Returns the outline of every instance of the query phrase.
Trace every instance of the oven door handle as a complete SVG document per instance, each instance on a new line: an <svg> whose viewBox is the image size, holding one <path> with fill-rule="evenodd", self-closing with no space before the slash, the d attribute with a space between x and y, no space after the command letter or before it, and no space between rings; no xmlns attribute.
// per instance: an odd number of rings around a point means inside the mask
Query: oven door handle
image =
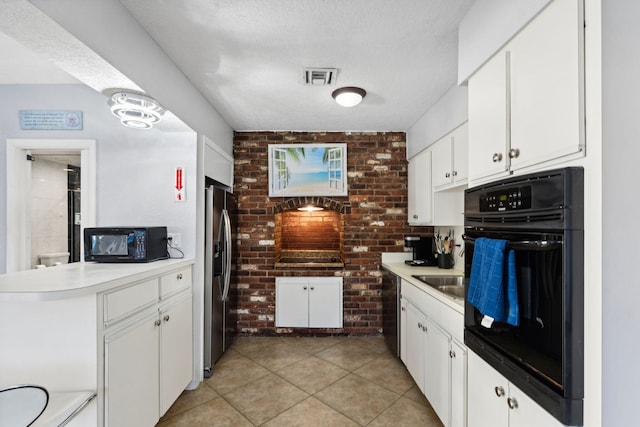
<svg viewBox="0 0 640 427"><path fill-rule="evenodd" d="M562 246L563 242L558 240L524 240L520 241L509 241L507 245L508 248L516 250L548 250L557 248ZM470 244L475 245L476 238L470 237L464 234L463 233L462 237L465 242Z"/></svg>

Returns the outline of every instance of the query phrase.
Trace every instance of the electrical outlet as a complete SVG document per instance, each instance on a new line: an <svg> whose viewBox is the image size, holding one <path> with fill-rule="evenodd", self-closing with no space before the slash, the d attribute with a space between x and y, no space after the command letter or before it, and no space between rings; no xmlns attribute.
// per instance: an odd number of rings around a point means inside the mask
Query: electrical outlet
<svg viewBox="0 0 640 427"><path fill-rule="evenodd" d="M167 237L172 240L169 242L172 247L176 248L180 248L181 246L181 234L177 233L169 233L168 232Z"/></svg>

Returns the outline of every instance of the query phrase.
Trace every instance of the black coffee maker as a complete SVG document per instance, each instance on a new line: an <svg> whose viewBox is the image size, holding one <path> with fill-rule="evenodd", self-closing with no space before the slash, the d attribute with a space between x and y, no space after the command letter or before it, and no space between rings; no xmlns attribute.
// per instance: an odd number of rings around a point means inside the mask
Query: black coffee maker
<svg viewBox="0 0 640 427"><path fill-rule="evenodd" d="M412 260L406 260L405 263L414 266L438 266L437 258L434 256L435 250L433 239L432 237L416 236L406 236L404 246L413 250L413 255Z"/></svg>

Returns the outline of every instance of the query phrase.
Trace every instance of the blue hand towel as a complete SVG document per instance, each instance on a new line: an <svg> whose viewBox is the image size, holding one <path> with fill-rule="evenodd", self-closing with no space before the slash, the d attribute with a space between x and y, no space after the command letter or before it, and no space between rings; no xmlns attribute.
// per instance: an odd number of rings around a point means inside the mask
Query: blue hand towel
<svg viewBox="0 0 640 427"><path fill-rule="evenodd" d="M484 315L491 317L496 321L507 322L515 326L519 325L519 316L515 267L515 254L511 249L505 257L507 241L503 240L483 238L476 239L467 299L472 304Z"/></svg>

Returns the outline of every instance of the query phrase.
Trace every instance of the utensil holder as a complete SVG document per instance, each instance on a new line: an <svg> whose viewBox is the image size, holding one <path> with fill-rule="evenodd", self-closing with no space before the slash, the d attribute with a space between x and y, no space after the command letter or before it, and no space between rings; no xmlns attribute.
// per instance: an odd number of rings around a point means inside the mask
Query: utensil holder
<svg viewBox="0 0 640 427"><path fill-rule="evenodd" d="M437 257L438 264L438 268L445 269L450 269L454 267L455 261L453 255L453 253L440 253Z"/></svg>

